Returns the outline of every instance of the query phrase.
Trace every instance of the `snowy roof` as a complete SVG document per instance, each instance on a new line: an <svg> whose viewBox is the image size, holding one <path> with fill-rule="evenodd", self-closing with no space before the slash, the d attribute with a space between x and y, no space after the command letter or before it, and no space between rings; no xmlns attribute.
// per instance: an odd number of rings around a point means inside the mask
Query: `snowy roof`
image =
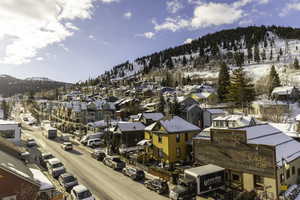
<svg viewBox="0 0 300 200"><path fill-rule="evenodd" d="M273 89L272 94L282 95L286 95L291 94L292 90L293 92L294 87L290 86L281 86L283 87L278 87L274 88L274 91Z"/></svg>
<svg viewBox="0 0 300 200"><path fill-rule="evenodd" d="M266 145L275 146L276 150L276 161L278 166L282 166L282 159L284 159L289 162L292 161L297 158L300 157L300 143L282 132L278 129L274 127L269 124L264 124L260 125L250 127L242 128L238 129L240 130L245 130L247 133L247 137L248 143L253 144L259 144Z"/></svg>
<svg viewBox="0 0 300 200"><path fill-rule="evenodd" d="M50 180L39 170L37 169L30 168L31 173L32 171L33 177L40 185L40 191L52 189L54 189L54 187Z"/></svg>
<svg viewBox="0 0 300 200"><path fill-rule="evenodd" d="M180 132L184 132L199 131L199 133L201 129L193 124L177 116L175 116L170 119L164 119L159 121L161 125L165 128L167 132L172 133Z"/></svg>
<svg viewBox="0 0 300 200"><path fill-rule="evenodd" d="M225 169L216 165L211 164L207 164L209 165L206 165L198 167L188 169L184 170L184 172L191 175L195 177L199 177L200 176L214 173L225 170Z"/></svg>
<svg viewBox="0 0 300 200"><path fill-rule="evenodd" d="M202 92L200 93L194 93L195 96L201 99L203 99L207 98L214 93L208 92Z"/></svg>
<svg viewBox="0 0 300 200"><path fill-rule="evenodd" d="M157 113L159 112L155 113L143 113L142 116L146 119L150 119L154 121L157 121L163 118L165 116L161 113Z"/></svg>
<svg viewBox="0 0 300 200"><path fill-rule="evenodd" d="M251 125L251 121L254 120L256 123L256 121L253 117L240 115L228 115L226 116L222 116L216 117L216 118L212 120L215 121L233 121L237 124L236 127L248 126Z"/></svg>
<svg viewBox="0 0 300 200"><path fill-rule="evenodd" d="M118 125L117 125L122 132L125 131L123 132L136 131L143 131L145 128L144 124L140 122L119 122Z"/></svg>
<svg viewBox="0 0 300 200"><path fill-rule="evenodd" d="M212 114L226 114L226 112L224 110L220 109L207 109L205 110Z"/></svg>
<svg viewBox="0 0 300 200"><path fill-rule="evenodd" d="M19 123L15 121L9 120L0 120L0 125L18 125Z"/></svg>

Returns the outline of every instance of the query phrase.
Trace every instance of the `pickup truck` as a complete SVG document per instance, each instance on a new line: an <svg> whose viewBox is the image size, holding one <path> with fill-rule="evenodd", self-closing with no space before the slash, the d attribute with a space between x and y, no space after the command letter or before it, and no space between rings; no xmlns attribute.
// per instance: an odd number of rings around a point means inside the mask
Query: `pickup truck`
<svg viewBox="0 0 300 200"><path fill-rule="evenodd" d="M103 161L103 162L105 165L110 167L114 169L115 170L120 170L120 171L125 167L125 163L123 161L122 162L118 156L111 156L109 157L105 157Z"/></svg>

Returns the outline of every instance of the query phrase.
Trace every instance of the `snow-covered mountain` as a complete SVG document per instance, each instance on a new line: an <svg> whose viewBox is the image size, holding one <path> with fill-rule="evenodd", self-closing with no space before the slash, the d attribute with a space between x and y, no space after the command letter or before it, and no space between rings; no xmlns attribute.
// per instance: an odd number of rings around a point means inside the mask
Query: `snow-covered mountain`
<svg viewBox="0 0 300 200"><path fill-rule="evenodd" d="M26 78L23 80L34 81L53 81L53 82L55 81L45 77L28 77L30 78Z"/></svg>

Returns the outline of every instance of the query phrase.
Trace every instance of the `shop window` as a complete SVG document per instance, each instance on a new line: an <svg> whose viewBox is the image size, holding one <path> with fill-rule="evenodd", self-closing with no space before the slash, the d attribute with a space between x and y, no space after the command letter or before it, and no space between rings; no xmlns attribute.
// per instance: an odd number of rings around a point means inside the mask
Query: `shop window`
<svg viewBox="0 0 300 200"><path fill-rule="evenodd" d="M289 168L286 172L286 179L289 179L290 177L290 170Z"/></svg>
<svg viewBox="0 0 300 200"><path fill-rule="evenodd" d="M158 142L161 143L162 143L162 136L159 135L158 138Z"/></svg>
<svg viewBox="0 0 300 200"><path fill-rule="evenodd" d="M240 182L240 175L233 173L232 174L232 181L236 182Z"/></svg>
<svg viewBox="0 0 300 200"><path fill-rule="evenodd" d="M293 165L292 170L292 175L296 174L295 173L295 167Z"/></svg>
<svg viewBox="0 0 300 200"><path fill-rule="evenodd" d="M15 138L15 130L0 130L0 136L4 138L10 139Z"/></svg>
<svg viewBox="0 0 300 200"><path fill-rule="evenodd" d="M263 177L262 176L254 175L254 185L256 189L263 189L264 181Z"/></svg>
<svg viewBox="0 0 300 200"><path fill-rule="evenodd" d="M176 134L176 141L177 143L180 142L180 134Z"/></svg>
<svg viewBox="0 0 300 200"><path fill-rule="evenodd" d="M284 181L284 175L282 174L280 174L280 183L283 183Z"/></svg>

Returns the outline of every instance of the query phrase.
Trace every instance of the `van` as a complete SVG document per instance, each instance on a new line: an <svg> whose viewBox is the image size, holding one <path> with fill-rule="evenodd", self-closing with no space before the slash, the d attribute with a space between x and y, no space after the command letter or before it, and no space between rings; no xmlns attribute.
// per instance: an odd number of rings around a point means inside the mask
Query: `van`
<svg viewBox="0 0 300 200"><path fill-rule="evenodd" d="M98 133L88 134L82 137L82 140L81 138L80 143L84 144L82 145L87 145L88 140L93 139L99 138L97 139L99 139L105 134L101 132Z"/></svg>
<svg viewBox="0 0 300 200"><path fill-rule="evenodd" d="M87 142L87 146L93 148L98 147L102 144L103 144L102 140L100 138L97 138L93 139L89 139Z"/></svg>

